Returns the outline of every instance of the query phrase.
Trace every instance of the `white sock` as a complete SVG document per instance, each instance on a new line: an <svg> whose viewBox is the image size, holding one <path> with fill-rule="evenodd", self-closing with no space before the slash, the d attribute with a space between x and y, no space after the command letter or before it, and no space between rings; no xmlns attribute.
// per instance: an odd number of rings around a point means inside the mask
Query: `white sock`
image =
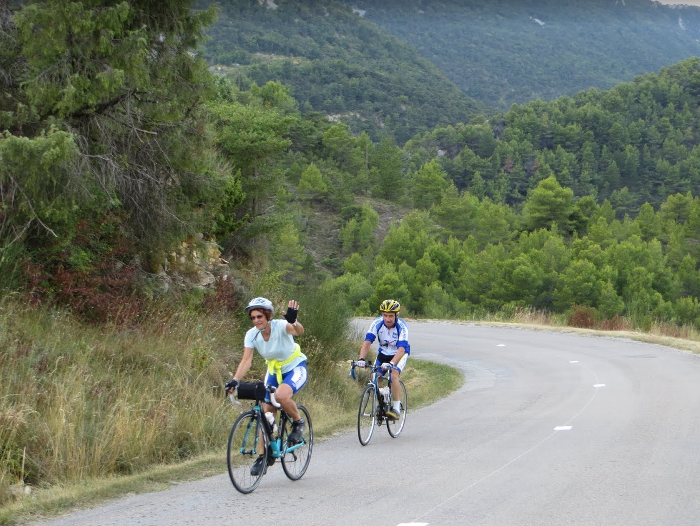
<svg viewBox="0 0 700 526"><path fill-rule="evenodd" d="M400 401L394 401L393 404L393 408L396 413L400 413L401 404Z"/></svg>

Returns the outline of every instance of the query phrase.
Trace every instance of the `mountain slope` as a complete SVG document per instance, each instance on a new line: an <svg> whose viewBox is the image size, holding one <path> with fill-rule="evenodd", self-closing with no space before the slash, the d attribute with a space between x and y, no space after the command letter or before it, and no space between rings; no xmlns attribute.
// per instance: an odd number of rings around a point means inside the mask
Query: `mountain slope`
<svg viewBox="0 0 700 526"><path fill-rule="evenodd" d="M479 0L444 0L437 2L421 0L341 0L361 16L415 47L421 55L435 64L468 95L488 105L505 109L515 102L522 103L539 98L550 100L565 94L571 95L592 87L607 89L619 83L700 54L700 8L664 5L648 0L497 0L486 2Z"/></svg>
<svg viewBox="0 0 700 526"><path fill-rule="evenodd" d="M255 0L241 0L220 4L218 21L208 32L210 38L205 51L208 61L220 66L241 84L253 81L260 85L270 80L278 80L291 87L302 111L321 111L349 124L355 132L366 131L375 138L388 130L400 144L417 133L441 125L467 121L474 115L483 111L481 106L463 94L435 65L417 55L413 48L377 28L374 24L353 14L351 9L333 1L313 1L259 2ZM200 2L201 7L212 2Z"/></svg>

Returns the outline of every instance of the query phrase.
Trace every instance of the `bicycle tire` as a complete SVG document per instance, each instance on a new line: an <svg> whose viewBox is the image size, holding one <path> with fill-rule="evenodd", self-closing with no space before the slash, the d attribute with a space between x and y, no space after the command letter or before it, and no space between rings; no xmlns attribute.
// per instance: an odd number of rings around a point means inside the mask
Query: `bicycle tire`
<svg viewBox="0 0 700 526"><path fill-rule="evenodd" d="M250 410L241 414L232 426L227 447L227 466L230 479L234 487L240 492L246 494L251 493L259 484L267 469L268 453L268 436L263 430L260 412ZM263 458L263 469L257 474L251 474L252 466L261 454ZM261 435L263 442L259 443Z"/></svg>
<svg viewBox="0 0 700 526"><path fill-rule="evenodd" d="M400 400L401 404L401 410L399 419L395 420L389 419L386 420L387 424L387 429L390 435L394 438L398 437L404 427L407 414L407 392L404 383L399 379L399 383L402 392Z"/></svg>
<svg viewBox="0 0 700 526"><path fill-rule="evenodd" d="M290 480L299 480L305 473L309 465L313 449L313 430L311 418L307 409L301 404L297 404L300 415L305 421L306 425L302 435L303 439L301 446L288 446L288 437L291 432L292 424L291 418L284 419L283 427L281 435L282 451L281 459L282 467L284 472Z"/></svg>
<svg viewBox="0 0 700 526"><path fill-rule="evenodd" d="M377 399L374 385L367 385L364 390L361 397L358 412L358 424L357 422L358 438L362 446L366 446L371 440L375 426L376 420Z"/></svg>

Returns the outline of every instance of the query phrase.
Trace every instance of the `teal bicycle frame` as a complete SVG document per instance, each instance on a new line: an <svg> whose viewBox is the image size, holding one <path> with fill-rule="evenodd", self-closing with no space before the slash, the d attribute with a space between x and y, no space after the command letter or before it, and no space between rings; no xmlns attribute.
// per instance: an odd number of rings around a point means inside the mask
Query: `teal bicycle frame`
<svg viewBox="0 0 700 526"><path fill-rule="evenodd" d="M268 403L278 409L279 415L276 421L270 423L265 412L266 395L256 394L256 398L244 398L253 401L253 406L239 415L234 424L230 433L227 451L227 462L230 478L235 488L243 493L249 493L257 487L262 476L267 472L267 468L280 459L283 470L290 480L300 480L308 467L313 447L313 431L310 414L302 404L296 404L300 414L306 423L300 442L289 443L288 438L293 428L293 420L275 399L274 394L275 387L267 386L266 390L270 399ZM253 467L260 462L261 456L265 465L262 469ZM241 405L231 394L232 404Z"/></svg>

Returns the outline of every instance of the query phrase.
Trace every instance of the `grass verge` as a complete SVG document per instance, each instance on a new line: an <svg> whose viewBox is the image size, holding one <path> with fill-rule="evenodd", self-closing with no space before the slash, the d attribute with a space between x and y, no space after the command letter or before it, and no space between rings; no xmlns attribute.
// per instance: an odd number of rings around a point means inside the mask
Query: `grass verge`
<svg viewBox="0 0 700 526"><path fill-rule="evenodd" d="M31 495L0 509L0 526L24 524L48 519L75 510L99 505L105 501L133 494L160 491L177 484L225 473L225 448L201 455L192 459L174 464L162 465L135 474L116 477L86 479L77 484L59 485L33 491ZM299 397L299 401L306 405L313 417L315 438L321 441L341 432L351 431L356 424L357 403L365 381L361 374L356 382L348 377L349 365L340 363L335 374L327 374L324 378L333 377L333 382L343 392L323 390L324 385L311 385L308 395ZM409 395L409 411L428 405L457 389L463 384L464 379L461 372L446 365L412 359L402 377ZM230 419L231 425L235 419L236 413L232 411Z"/></svg>

